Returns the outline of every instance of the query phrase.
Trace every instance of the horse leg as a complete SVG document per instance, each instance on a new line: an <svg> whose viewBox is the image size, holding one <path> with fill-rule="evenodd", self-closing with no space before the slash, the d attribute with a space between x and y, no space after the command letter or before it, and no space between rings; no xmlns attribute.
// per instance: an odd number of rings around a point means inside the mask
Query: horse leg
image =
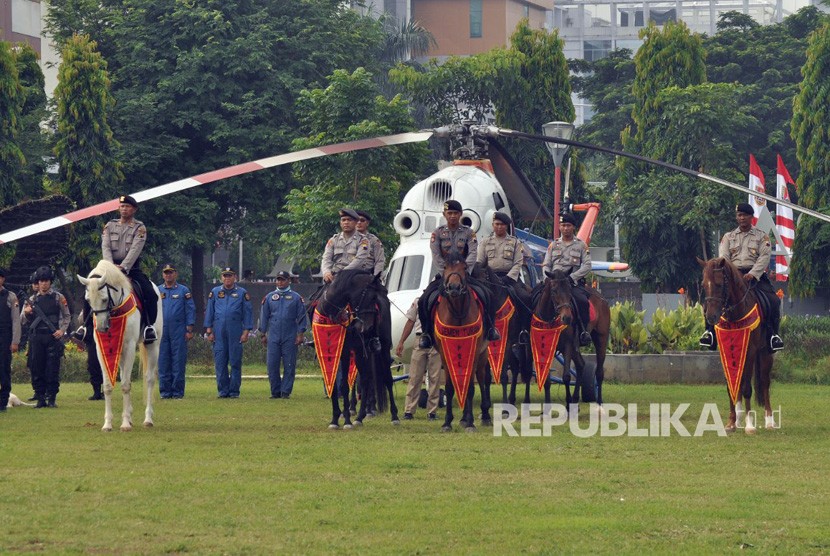
<svg viewBox="0 0 830 556"><path fill-rule="evenodd" d="M763 402L765 413L765 429L775 429L776 426L771 406L770 396L771 376L771 369L773 361L773 356L767 353L763 353L758 364L758 376L757 380L758 384L756 387L759 391L758 400L759 404Z"/></svg>
<svg viewBox="0 0 830 556"><path fill-rule="evenodd" d="M510 393L508 395L508 378L506 369L504 366L501 373L500 382L502 388L502 404L515 404L515 379L511 380L512 386L510 389ZM513 376L515 377L516 373L511 363L510 366Z"/></svg>
<svg viewBox="0 0 830 556"><path fill-rule="evenodd" d="M484 426L492 426L492 420L490 414L491 403L490 386L490 375L485 366L484 371L486 377L481 377L484 383L483 387L480 381L481 409L481 424Z"/></svg>
<svg viewBox="0 0 830 556"><path fill-rule="evenodd" d="M332 415L332 419L328 427L330 429L339 429L339 419L342 413L339 406L340 385L339 380L343 373L342 373L340 368L338 368L337 375L335 379L335 384L331 395Z"/></svg>
<svg viewBox="0 0 830 556"><path fill-rule="evenodd" d="M154 415L153 404L153 397L158 369L158 362L160 346L160 340L147 346L142 343L141 348L141 357L144 380L145 410L145 416L143 424L146 427L154 427L153 417Z"/></svg>
<svg viewBox="0 0 830 556"><path fill-rule="evenodd" d="M474 432L476 429L474 422L473 406L475 387L471 380L467 392L465 393L466 399L465 407L462 413L462 418L459 424L464 426L466 432Z"/></svg>
<svg viewBox="0 0 830 556"><path fill-rule="evenodd" d="M127 432L132 430L132 417L131 388L131 375L136 352L136 343L131 341L124 346L120 365L121 379L122 383L121 386L123 397L122 420L120 428L121 432ZM128 327L127 334L130 332Z"/></svg>
<svg viewBox="0 0 830 556"><path fill-rule="evenodd" d="M398 414L398 410L394 398L394 385L391 374L391 369L390 372L387 383L387 388L389 404L390 414L391 412L391 423L394 425L400 425L400 420Z"/></svg>
<svg viewBox="0 0 830 556"><path fill-rule="evenodd" d="M445 420L441 431L448 432L452 430L453 410L452 412L454 393L455 395L454 387L451 380L447 380L445 388L446 399L445 414Z"/></svg>
<svg viewBox="0 0 830 556"><path fill-rule="evenodd" d="M730 394L729 400L729 404L730 408L729 417L727 424L725 427L726 432L735 432L737 429L737 411L736 406L733 402Z"/></svg>
<svg viewBox="0 0 830 556"><path fill-rule="evenodd" d="M353 428L349 406L349 391L347 371L342 373L341 372L340 392L339 392L343 400L343 410L342 414L344 418L344 423L343 428L347 430ZM365 402L365 396L362 396L361 405L361 409Z"/></svg>
<svg viewBox="0 0 830 556"><path fill-rule="evenodd" d="M113 386L109 379L106 375L103 382L103 391L105 403L105 413L104 424L101 431L108 432L112 432L112 426L113 417L112 406L112 400Z"/></svg>

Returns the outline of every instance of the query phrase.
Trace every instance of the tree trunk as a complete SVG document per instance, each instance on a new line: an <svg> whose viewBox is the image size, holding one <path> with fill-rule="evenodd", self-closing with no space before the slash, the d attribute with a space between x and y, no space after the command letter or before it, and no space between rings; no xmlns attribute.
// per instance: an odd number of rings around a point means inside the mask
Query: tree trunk
<svg viewBox="0 0 830 556"><path fill-rule="evenodd" d="M703 260L708 260L709 258L707 251L706 232L701 228L699 231L701 243L702 251L702 256Z"/></svg>
<svg viewBox="0 0 830 556"><path fill-rule="evenodd" d="M192 282L191 287L196 309L195 323L194 330L199 331L203 331L203 327L206 305L205 282L204 259L204 248L199 245L194 245L191 251Z"/></svg>

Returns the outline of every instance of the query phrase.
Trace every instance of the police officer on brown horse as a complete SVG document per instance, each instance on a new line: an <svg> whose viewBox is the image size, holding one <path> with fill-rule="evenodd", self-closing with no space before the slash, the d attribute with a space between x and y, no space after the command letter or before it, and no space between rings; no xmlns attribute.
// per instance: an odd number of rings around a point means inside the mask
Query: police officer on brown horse
<svg viewBox="0 0 830 556"><path fill-rule="evenodd" d="M466 258L467 273L471 274L474 268L478 250L475 232L467 226L461 224L460 220L463 209L458 200L448 200L444 205L443 213L446 223L433 231L431 237L431 248L433 263L439 274L425 289L419 300L418 310L423 332L418 346L425 349L432 347L433 322L431 316L432 308L437 298L436 293L441 284L441 276L445 269L447 257L454 252ZM468 282L479 297L484 307L484 317L486 321L488 342L499 340L500 336L494 326L496 308L492 302L492 297L485 285L468 275Z"/></svg>
<svg viewBox="0 0 830 556"><path fill-rule="evenodd" d="M769 339L769 348L773 351L783 350L784 344L779 335L780 315L780 301L775 293L766 271L770 265L771 247L767 234L752 226L753 208L749 203L741 203L736 206L736 218L738 227L724 235L719 246L719 256L728 260L740 270L749 286L755 290L760 302L762 297L766 298L765 317ZM713 328L707 323L707 328L700 340L700 344L711 349L716 348Z"/></svg>
<svg viewBox="0 0 830 556"><path fill-rule="evenodd" d="M586 331L590 321L589 312L589 294L584 287L585 277L591 270L591 261L589 249L585 242L574 235L576 223L574 215L570 213L564 213L560 219L560 226L561 236L549 245L543 264L544 271L549 272L560 270L568 273L572 284L572 296L576 305L580 332L579 340L582 346L591 344L591 335Z"/></svg>
<svg viewBox="0 0 830 556"><path fill-rule="evenodd" d="M147 232L144 224L134 218L138 205L137 201L130 195L122 195L119 199L119 210L120 218L111 220L105 225L102 235L102 253L104 259L116 265L138 285L142 307L142 319L143 339L145 344L152 343L158 339L156 331L153 325L156 321L158 309L157 305L158 299L152 284L148 278L140 269L140 257L147 238Z"/></svg>

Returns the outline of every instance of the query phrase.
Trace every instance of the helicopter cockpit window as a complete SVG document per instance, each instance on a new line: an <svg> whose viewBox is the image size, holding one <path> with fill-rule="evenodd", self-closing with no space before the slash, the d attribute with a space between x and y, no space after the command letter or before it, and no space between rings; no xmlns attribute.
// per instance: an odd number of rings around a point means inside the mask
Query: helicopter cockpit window
<svg viewBox="0 0 830 556"><path fill-rule="evenodd" d="M421 255L412 255L395 259L391 262L389 270L386 277L386 285L389 292L403 291L408 290L417 290L420 285L425 256Z"/></svg>
<svg viewBox="0 0 830 556"><path fill-rule="evenodd" d="M425 216L425 220L424 229L425 232L430 233L435 230L438 226L438 220L435 216L431 216L427 215L429 216Z"/></svg>

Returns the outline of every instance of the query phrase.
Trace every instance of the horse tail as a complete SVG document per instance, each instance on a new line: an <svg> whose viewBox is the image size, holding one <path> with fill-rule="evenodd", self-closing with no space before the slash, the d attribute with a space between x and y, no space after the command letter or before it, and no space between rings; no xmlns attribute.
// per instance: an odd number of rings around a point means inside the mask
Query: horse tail
<svg viewBox="0 0 830 556"><path fill-rule="evenodd" d="M754 367L754 371L755 395L757 404L765 404L764 391L762 387L761 376L761 372L760 353L756 354L756 359ZM762 347L761 350L766 349Z"/></svg>
<svg viewBox="0 0 830 556"><path fill-rule="evenodd" d="M374 355L375 362L374 385L375 398L378 412L383 413L389 408L389 401L387 392L391 391L393 382L391 367L392 361L388 351L384 350L382 352Z"/></svg>

